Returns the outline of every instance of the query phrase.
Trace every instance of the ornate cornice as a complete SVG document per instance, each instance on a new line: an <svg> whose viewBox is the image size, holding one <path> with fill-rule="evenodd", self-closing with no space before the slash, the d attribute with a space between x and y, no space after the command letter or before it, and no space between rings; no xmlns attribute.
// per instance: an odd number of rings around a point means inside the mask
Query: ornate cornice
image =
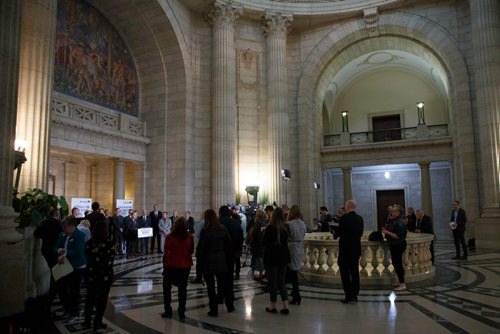
<svg viewBox="0 0 500 334"><path fill-rule="evenodd" d="M233 6L230 2L222 0L217 0L210 9L208 13L208 19L212 26L216 28L229 28L233 29L236 22L239 17L242 13L242 8L240 7Z"/></svg>
<svg viewBox="0 0 500 334"><path fill-rule="evenodd" d="M263 25L264 33L266 37L286 37L290 30L290 27L293 21L292 15L286 15L282 14L278 15L270 13L266 13L263 19L264 20Z"/></svg>

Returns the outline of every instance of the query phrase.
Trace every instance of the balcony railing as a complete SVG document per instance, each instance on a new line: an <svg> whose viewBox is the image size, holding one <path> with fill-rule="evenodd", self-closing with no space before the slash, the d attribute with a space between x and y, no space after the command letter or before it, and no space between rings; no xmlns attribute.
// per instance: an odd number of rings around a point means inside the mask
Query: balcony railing
<svg viewBox="0 0 500 334"><path fill-rule="evenodd" d="M350 133L344 138L348 138L348 142L343 142L343 134L333 134L324 136L324 146L334 146L371 143L393 141L402 141L422 139L444 137L448 136L448 124L439 124L441 125L436 125L402 128L397 128L360 132Z"/></svg>

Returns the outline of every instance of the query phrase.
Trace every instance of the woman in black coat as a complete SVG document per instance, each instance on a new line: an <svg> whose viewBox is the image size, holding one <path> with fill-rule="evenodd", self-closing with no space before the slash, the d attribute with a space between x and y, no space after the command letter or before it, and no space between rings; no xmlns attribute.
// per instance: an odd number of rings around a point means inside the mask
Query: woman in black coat
<svg viewBox="0 0 500 334"><path fill-rule="evenodd" d="M288 305L288 294L285 281L287 266L291 260L288 246L289 234L288 227L285 223L284 211L280 208L276 208L273 213L270 221L264 233L263 239L264 249L264 264L268 273L268 279L271 307L266 307L266 311L270 313L277 313L276 305L278 290L283 303L283 307L280 312L283 314L289 314Z"/></svg>
<svg viewBox="0 0 500 334"><path fill-rule="evenodd" d="M231 293L224 284L224 275L227 269L227 261L232 261L232 246L230 237L226 228L220 223L214 210L209 209L205 211L204 215L205 225L201 232L200 237L196 251L196 255L197 261L200 261L204 279L206 283L209 297L209 306L210 310L207 315L214 317L218 317L218 303L215 285L215 280L217 280L217 290L223 292L228 312L234 311L234 306L228 303L233 299L229 297Z"/></svg>

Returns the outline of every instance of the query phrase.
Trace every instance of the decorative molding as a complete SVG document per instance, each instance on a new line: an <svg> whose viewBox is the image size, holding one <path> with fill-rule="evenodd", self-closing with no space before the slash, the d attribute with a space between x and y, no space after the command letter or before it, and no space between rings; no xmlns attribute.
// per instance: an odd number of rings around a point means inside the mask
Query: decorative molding
<svg viewBox="0 0 500 334"><path fill-rule="evenodd" d="M363 10L363 18L366 25L367 32L370 37L379 36L378 23L379 16L378 7L374 7L372 8L368 8Z"/></svg>
<svg viewBox="0 0 500 334"><path fill-rule="evenodd" d="M291 28L290 28L293 21L293 16L290 14L282 14L278 15L270 13L266 13L263 19L264 20L263 27L264 32L265 36L268 37L286 38L286 35L290 32Z"/></svg>
<svg viewBox="0 0 500 334"><path fill-rule="evenodd" d="M105 134L147 144L151 141L145 135L145 123L139 121L122 113L109 110L100 110L92 108L87 105L82 105L78 104L70 98L62 94L53 94L51 109L52 117L52 122L68 126L85 129L97 133Z"/></svg>
<svg viewBox="0 0 500 334"><path fill-rule="evenodd" d="M228 1L222 0L216 0L214 4L210 8L208 14L208 20L212 25L213 27L218 28L233 29L236 22L243 11L241 7L235 6Z"/></svg>

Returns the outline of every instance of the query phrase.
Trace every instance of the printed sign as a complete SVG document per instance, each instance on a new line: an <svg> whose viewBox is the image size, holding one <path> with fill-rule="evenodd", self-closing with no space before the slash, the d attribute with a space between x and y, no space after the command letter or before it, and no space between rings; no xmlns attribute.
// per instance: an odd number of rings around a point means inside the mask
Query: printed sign
<svg viewBox="0 0 500 334"><path fill-rule="evenodd" d="M147 228L140 228L136 231L138 231L138 238L142 238L151 237L153 236L153 229L149 227Z"/></svg>
<svg viewBox="0 0 500 334"><path fill-rule="evenodd" d="M133 209L133 200L123 199L117 199L116 202L116 208L119 208L120 210L120 215L124 217L128 216L128 213L130 209Z"/></svg>
<svg viewBox="0 0 500 334"><path fill-rule="evenodd" d="M71 209L74 208L78 208L79 210L79 215L75 218L83 218L84 216L85 211L89 211L88 210L92 211L91 205L92 203L92 199L90 198L72 198L71 201Z"/></svg>

